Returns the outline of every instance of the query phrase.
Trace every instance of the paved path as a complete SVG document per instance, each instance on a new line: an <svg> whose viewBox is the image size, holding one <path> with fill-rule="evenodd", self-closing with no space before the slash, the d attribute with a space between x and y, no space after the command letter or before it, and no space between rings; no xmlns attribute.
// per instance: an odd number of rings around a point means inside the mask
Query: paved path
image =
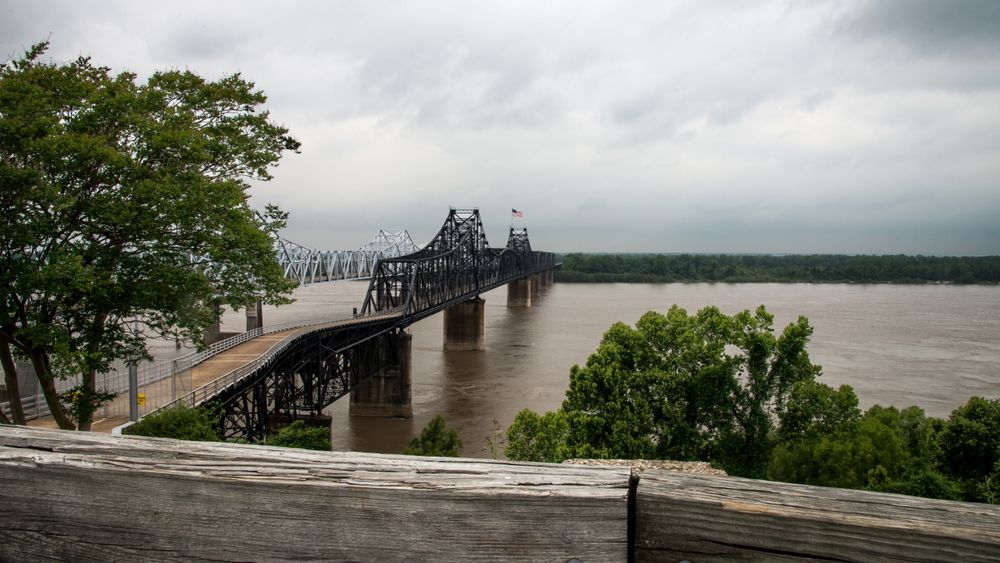
<svg viewBox="0 0 1000 563"><path fill-rule="evenodd" d="M289 329L283 331L262 335L214 356L198 364L192 368L191 389L196 389L238 368L251 362L261 356L272 346L298 329Z"/></svg>

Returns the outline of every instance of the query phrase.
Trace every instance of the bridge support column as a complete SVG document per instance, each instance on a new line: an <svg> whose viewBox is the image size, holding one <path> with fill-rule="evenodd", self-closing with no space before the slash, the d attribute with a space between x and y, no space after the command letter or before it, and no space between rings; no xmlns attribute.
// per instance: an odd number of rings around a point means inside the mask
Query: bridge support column
<svg viewBox="0 0 1000 563"><path fill-rule="evenodd" d="M396 418L412 418L411 371L412 334L404 332L388 335L389 345L395 347L399 363L385 367L372 375L368 382L350 389L350 416Z"/></svg>
<svg viewBox="0 0 1000 563"><path fill-rule="evenodd" d="M507 307L532 307L531 277L527 278L517 279L507 283Z"/></svg>
<svg viewBox="0 0 1000 563"><path fill-rule="evenodd" d="M217 302L213 305L215 306L220 318L217 320L205 330L203 337L204 343L207 346L233 336L240 333L234 332L223 332L221 329L221 323L222 307L220 303Z"/></svg>
<svg viewBox="0 0 1000 563"><path fill-rule="evenodd" d="M221 320L217 320L205 330L203 338L205 345L210 345L221 340Z"/></svg>
<svg viewBox="0 0 1000 563"><path fill-rule="evenodd" d="M452 306L444 311L444 350L485 350L485 331L484 327L485 313L485 300L479 297Z"/></svg>
<svg viewBox="0 0 1000 563"><path fill-rule="evenodd" d="M533 297L539 295L541 287L542 277L540 273L537 273L530 276L531 284L531 293Z"/></svg>
<svg viewBox="0 0 1000 563"><path fill-rule="evenodd" d="M258 300L254 303L247 303L245 307L246 311L246 329L248 332L262 327L263 322L262 313L262 302Z"/></svg>

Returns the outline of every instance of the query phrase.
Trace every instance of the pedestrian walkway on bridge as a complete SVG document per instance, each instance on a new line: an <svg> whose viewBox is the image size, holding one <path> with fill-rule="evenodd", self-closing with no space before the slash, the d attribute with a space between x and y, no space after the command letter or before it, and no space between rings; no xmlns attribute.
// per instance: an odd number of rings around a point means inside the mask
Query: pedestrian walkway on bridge
<svg viewBox="0 0 1000 563"><path fill-rule="evenodd" d="M300 328L291 328L260 335L203 360L191 368L190 373L178 377L185 377L185 388L196 389L221 378L227 374L256 360L275 344L297 331ZM130 421L127 415L113 415L115 416L96 417L92 424L91 430L95 432L111 433L114 428ZM174 383L168 378L141 386L138 392L148 397L170 395L170 386ZM28 421L28 426L51 428L59 428L52 416L47 416ZM111 408L112 412L127 412L128 392L117 396L112 402L112 407L119 403L125 403L125 408Z"/></svg>

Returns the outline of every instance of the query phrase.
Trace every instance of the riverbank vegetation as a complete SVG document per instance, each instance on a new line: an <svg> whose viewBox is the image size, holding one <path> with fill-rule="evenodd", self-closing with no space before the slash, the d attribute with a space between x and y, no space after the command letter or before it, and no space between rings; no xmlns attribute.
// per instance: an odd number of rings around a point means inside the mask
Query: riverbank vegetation
<svg viewBox="0 0 1000 563"><path fill-rule="evenodd" d="M314 426L308 426L305 421L300 419L280 429L277 434L269 437L264 441L264 445L324 451L330 451L332 447L330 429L328 425Z"/></svg>
<svg viewBox="0 0 1000 563"><path fill-rule="evenodd" d="M463 444L456 430L447 427L443 414L436 414L424 428L419 436L413 438L406 449L402 453L406 455L434 456L455 457L461 455Z"/></svg>
<svg viewBox="0 0 1000 563"><path fill-rule="evenodd" d="M190 407L182 404L178 404L143 417L124 431L127 435L169 438L183 440L214 442L223 441L217 432L221 423L218 411L209 406ZM330 430L328 426L309 427L301 418L281 428L278 432L264 440L263 445L324 451L331 451Z"/></svg>
<svg viewBox="0 0 1000 563"><path fill-rule="evenodd" d="M196 441L220 441L217 431L218 417L205 407L189 407L181 403L170 408L164 409L143 418L123 431L129 435L170 438L174 439Z"/></svg>
<svg viewBox="0 0 1000 563"><path fill-rule="evenodd" d="M758 283L774 282L795 283L1000 283L1000 256L968 257L944 257L889 255L884 256L808 255L622 254L588 254L572 253L562 257L562 268L556 272L556 281L574 283L615 282L638 283L703 282Z"/></svg>
<svg viewBox="0 0 1000 563"><path fill-rule="evenodd" d="M806 348L813 329L803 316L776 335L772 317L763 307L729 316L710 306L692 315L676 305L665 314L647 312L633 327L616 322L583 367L573 366L562 408L543 414L522 410L508 430L506 455L513 460L559 462L571 458L669 459L687 461L708 461L732 475L818 485L873 490L939 498L997 503L1000 498L1000 401L974 397L944 420L925 416L921 409L875 406L862 413L852 387L833 388L817 381L822 369L811 362Z"/></svg>

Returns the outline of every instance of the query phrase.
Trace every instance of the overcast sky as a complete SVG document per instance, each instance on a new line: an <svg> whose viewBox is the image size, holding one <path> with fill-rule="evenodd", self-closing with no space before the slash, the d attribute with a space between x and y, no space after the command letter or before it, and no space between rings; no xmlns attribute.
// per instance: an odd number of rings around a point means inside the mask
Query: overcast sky
<svg viewBox="0 0 1000 563"><path fill-rule="evenodd" d="M534 247L559 251L1000 254L1000 0L911 0L766 2L426 2L88 1L0 0L0 55L9 60L38 40L51 39L50 56L61 61L89 54L96 63L146 76L156 69L182 68L215 78L238 71L266 92L271 113L303 143L302 154L285 156L270 182L254 188L253 203L275 202L291 213L286 238L318 248L355 248L380 228L407 228L421 245L435 233L450 207L480 207L492 245L504 244L512 207L521 210Z"/></svg>

